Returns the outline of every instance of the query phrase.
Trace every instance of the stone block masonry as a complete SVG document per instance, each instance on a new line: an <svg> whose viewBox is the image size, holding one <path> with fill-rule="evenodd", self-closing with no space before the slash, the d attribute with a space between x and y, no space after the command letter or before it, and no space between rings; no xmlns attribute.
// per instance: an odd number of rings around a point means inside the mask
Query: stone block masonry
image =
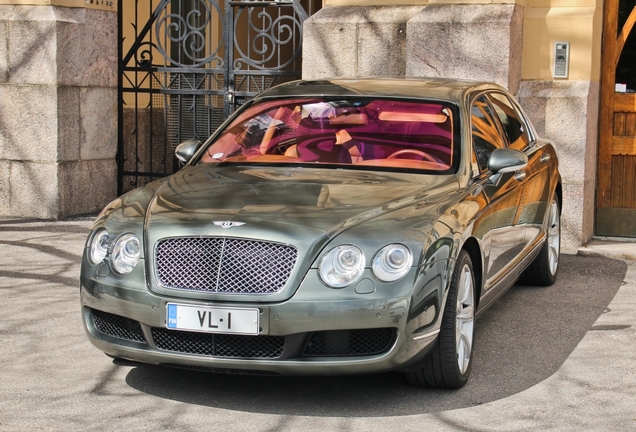
<svg viewBox="0 0 636 432"><path fill-rule="evenodd" d="M0 216L15 216L52 219L98 211L116 196L117 176L115 157L117 148L117 15L114 11L51 6L0 5Z"/></svg>

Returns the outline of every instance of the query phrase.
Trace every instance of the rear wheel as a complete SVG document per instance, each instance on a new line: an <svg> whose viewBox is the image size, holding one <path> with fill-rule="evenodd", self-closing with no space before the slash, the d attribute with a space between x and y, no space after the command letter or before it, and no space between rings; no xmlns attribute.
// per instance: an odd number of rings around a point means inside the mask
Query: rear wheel
<svg viewBox="0 0 636 432"><path fill-rule="evenodd" d="M550 205L547 233L546 239L539 253L535 259L524 272L518 281L522 284L541 286L549 286L555 283L557 276L560 258L560 207L558 198L556 196Z"/></svg>
<svg viewBox="0 0 636 432"><path fill-rule="evenodd" d="M471 370L474 335L475 305L475 281L473 267L470 257L466 251L461 251L454 270L443 316L438 341L435 347L422 364L420 369L412 372L407 372L406 377L411 383L422 386L453 389L462 387L466 382Z"/></svg>

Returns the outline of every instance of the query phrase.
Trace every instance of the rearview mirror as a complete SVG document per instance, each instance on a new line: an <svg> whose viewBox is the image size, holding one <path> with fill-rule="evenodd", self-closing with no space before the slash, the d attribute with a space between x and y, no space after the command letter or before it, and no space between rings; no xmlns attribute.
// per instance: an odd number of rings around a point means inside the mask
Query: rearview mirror
<svg viewBox="0 0 636 432"><path fill-rule="evenodd" d="M175 150L175 155L183 164L187 164L199 148L201 145L201 141L197 139L191 139L183 142L178 145Z"/></svg>

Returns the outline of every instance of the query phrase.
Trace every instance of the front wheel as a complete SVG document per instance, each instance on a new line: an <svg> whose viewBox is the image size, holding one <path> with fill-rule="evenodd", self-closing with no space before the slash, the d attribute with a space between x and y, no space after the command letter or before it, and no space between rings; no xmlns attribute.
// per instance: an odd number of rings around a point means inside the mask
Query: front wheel
<svg viewBox="0 0 636 432"><path fill-rule="evenodd" d="M520 277L519 282L526 285L545 286L553 285L556 281L560 258L560 236L561 232L560 225L560 204L556 195L551 204L548 218L547 235L544 243L539 253L535 259Z"/></svg>
<svg viewBox="0 0 636 432"><path fill-rule="evenodd" d="M410 383L422 386L441 388L456 389L462 387L467 381L471 370L474 335L475 307L475 281L473 267L470 257L466 251L460 251L453 274L440 329L439 338L435 347L422 364L420 369L405 374Z"/></svg>

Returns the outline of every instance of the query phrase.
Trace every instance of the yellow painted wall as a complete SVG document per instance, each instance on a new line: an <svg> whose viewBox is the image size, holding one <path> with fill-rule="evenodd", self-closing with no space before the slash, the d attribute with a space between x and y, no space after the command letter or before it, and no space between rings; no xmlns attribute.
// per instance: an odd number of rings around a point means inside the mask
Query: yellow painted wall
<svg viewBox="0 0 636 432"><path fill-rule="evenodd" d="M599 81L600 71L601 40L603 19L602 0L583 0L528 0L524 17L523 62L522 76L523 80L552 80L552 68L554 52L554 41L566 41L570 42L569 80L578 80Z"/></svg>

